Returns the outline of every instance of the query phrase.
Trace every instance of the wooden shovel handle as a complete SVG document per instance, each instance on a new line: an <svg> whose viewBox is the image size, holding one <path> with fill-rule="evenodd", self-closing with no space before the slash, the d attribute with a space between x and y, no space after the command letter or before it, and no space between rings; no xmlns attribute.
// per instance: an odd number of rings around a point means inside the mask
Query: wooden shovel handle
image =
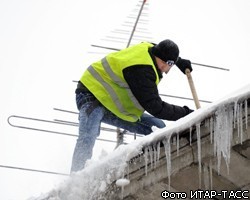
<svg viewBox="0 0 250 200"><path fill-rule="evenodd" d="M190 70L187 68L186 67L185 73L187 77L189 84L193 97L195 104L195 105L198 110L201 106L200 107L200 103L198 99L198 98L194 84L191 74Z"/></svg>

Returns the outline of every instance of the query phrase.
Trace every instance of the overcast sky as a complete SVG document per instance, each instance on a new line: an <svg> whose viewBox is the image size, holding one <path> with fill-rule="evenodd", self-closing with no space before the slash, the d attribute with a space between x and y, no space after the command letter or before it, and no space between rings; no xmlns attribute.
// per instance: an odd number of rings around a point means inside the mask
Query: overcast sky
<svg viewBox="0 0 250 200"><path fill-rule="evenodd" d="M63 136L11 127L7 122L7 118L11 115L16 115L51 120L57 119L73 121L77 122L77 115L56 111L52 108L59 108L76 111L74 91L76 85L72 81L80 78L85 68L93 61L105 55L92 53L91 44L104 44L111 47L122 48L127 45L118 43L114 45L102 39L122 24L133 11L138 1L134 0L81 1L77 0L45 0L41 1L21 0L0 0L0 85L1 89L0 120L0 165L4 165L65 173L69 173L71 158L75 143L75 137ZM189 59L193 62L227 68L231 71L216 70L194 65L192 74L199 99L214 101L249 83L250 22L250 2L246 0L209 0L204 1L194 0L187 1L183 0L148 0L148 34L155 43L167 38L171 39L179 45L181 57ZM47 191L60 182L65 177L53 175L4 168L0 168L0 198L8 200L18 200ZM168 75L164 77L159 87L160 93L188 97L192 98L188 83L185 76L174 66ZM99 155L102 149L110 152L114 147L109 143L97 142L95 158ZM164 98L167 102L182 105L187 105L195 110L194 102L168 98ZM77 127L55 127L55 130L62 130L68 133L77 134ZM12 120L30 127L32 122ZM116 140L116 135L112 133L107 133L111 139ZM50 129L52 125L46 124L39 128ZM208 106L202 102L201 106Z"/></svg>

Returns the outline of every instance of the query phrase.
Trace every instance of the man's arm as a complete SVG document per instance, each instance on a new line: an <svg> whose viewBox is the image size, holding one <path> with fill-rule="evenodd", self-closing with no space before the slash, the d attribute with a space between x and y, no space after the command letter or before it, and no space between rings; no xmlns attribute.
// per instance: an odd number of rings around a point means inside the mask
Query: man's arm
<svg viewBox="0 0 250 200"><path fill-rule="evenodd" d="M179 118L183 117L192 112L187 106L181 107L176 105L165 103L167 102L162 101L159 95L157 86L155 82L156 80L156 76L154 71L151 66L144 65L146 66L130 67L123 70L124 77L128 84L133 94L141 105L147 112L156 117L161 119L174 121L179 119Z"/></svg>

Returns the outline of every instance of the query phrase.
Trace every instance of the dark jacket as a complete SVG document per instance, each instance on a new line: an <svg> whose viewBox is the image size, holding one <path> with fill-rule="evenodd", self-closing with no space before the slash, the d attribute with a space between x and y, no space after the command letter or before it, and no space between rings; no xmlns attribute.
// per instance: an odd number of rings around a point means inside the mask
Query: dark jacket
<svg viewBox="0 0 250 200"><path fill-rule="evenodd" d="M156 83L156 76L154 71L151 66L144 65L142 66L138 65L138 67L128 67L123 70L123 74L125 79L129 86L133 94L136 98L140 104L147 112L156 117L165 120L169 120L174 121L180 118L185 116L193 111L186 106L182 107L176 105L165 103L167 102L162 101L159 95L158 90ZM77 93L84 89L81 83L79 83L75 93ZM157 66L154 56L152 54L149 48L149 52L156 66ZM163 77L161 72L157 69L160 79Z"/></svg>
<svg viewBox="0 0 250 200"><path fill-rule="evenodd" d="M182 107L176 105L165 103L167 102L162 101L159 95L157 85L155 84L156 78L154 70L149 66L142 66L138 67L128 67L123 70L124 77L130 87L133 94L145 110L152 115L158 118L166 120L173 120L173 121L185 116L193 111L186 106ZM156 62L154 57L149 50L152 58L156 66L157 66ZM158 72L160 80L163 76L159 69Z"/></svg>

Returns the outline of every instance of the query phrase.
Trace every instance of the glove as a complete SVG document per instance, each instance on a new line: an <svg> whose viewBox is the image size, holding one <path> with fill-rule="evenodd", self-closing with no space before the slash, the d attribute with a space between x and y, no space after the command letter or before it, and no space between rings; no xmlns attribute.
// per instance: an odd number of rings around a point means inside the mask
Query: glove
<svg viewBox="0 0 250 200"><path fill-rule="evenodd" d="M176 63L176 65L185 75L185 70L188 68L190 71L191 73L192 71L191 61L190 60L182 59L180 56Z"/></svg>
<svg viewBox="0 0 250 200"><path fill-rule="evenodd" d="M193 110L186 106L183 106L183 107L186 111L186 113L187 115L193 112L195 110Z"/></svg>

